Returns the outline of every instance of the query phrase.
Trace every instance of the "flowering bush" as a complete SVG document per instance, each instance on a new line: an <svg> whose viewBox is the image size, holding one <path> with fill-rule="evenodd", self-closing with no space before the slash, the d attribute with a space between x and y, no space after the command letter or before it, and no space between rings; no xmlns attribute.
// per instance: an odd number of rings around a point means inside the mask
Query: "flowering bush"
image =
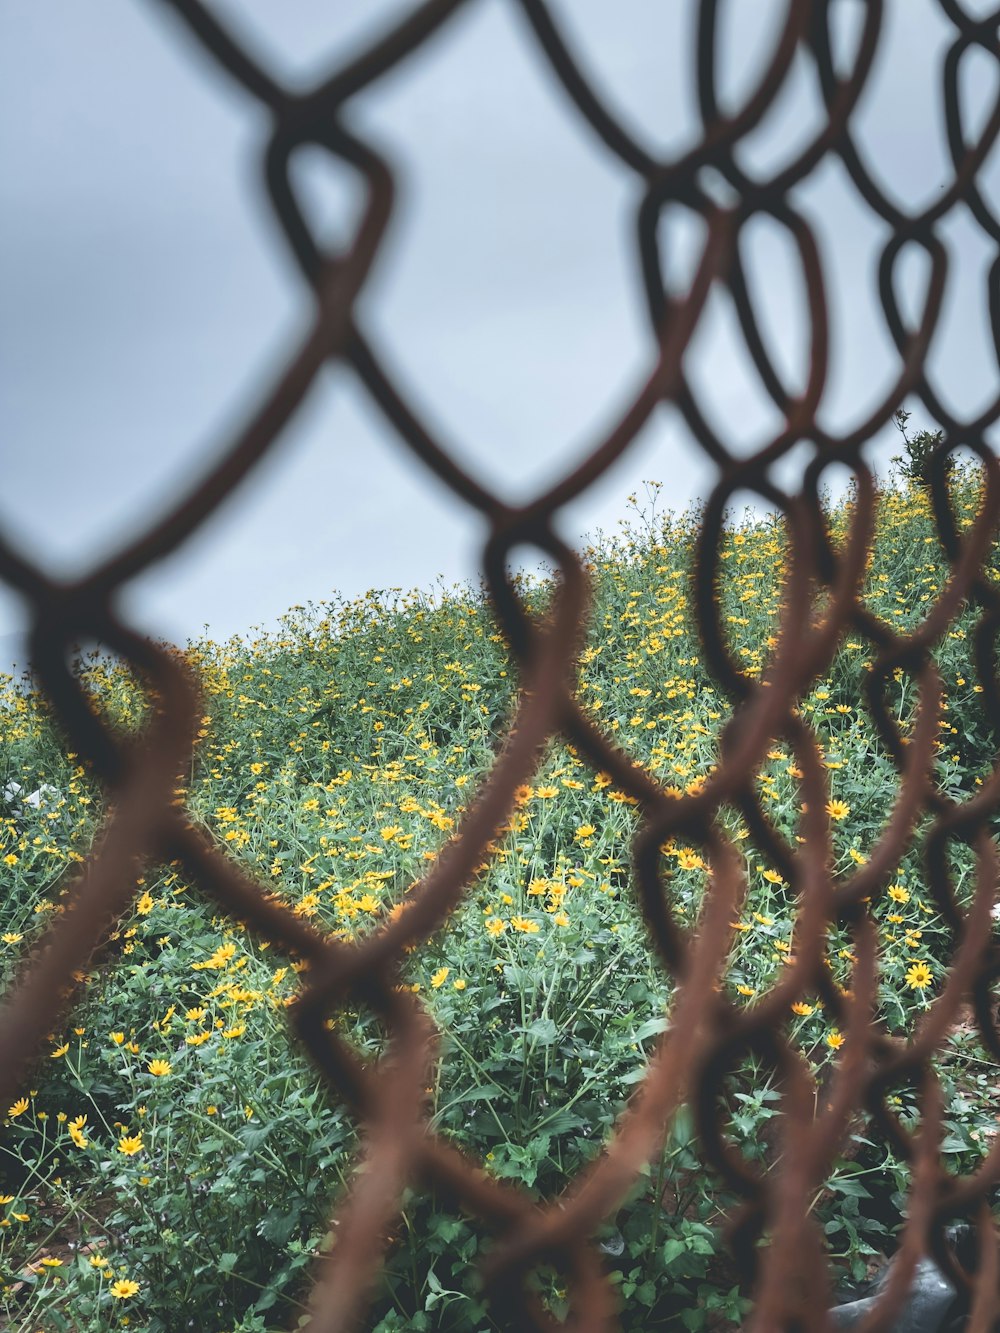
<svg viewBox="0 0 1000 1333"><path fill-rule="evenodd" d="M283 1329L303 1311L311 1259L332 1242L326 1219L354 1169L355 1125L323 1091L289 1036L284 1015L304 965L262 943L197 896L176 864L151 867L81 984L84 994L4 1118L0 1148L0 1310L10 1329L181 1329L191 1309L205 1330ZM206 696L199 750L183 796L194 818L301 916L348 940L405 908L407 893L450 835L506 731L517 675L480 595L461 588L436 599L395 593L291 611L277 635L188 647ZM491 862L443 934L409 956L403 981L424 998L442 1031L442 1054L429 1095L433 1122L491 1171L552 1198L595 1153L642 1071L652 1038L666 1026L672 982L656 964L628 886L633 800L566 746L553 745L518 803ZM654 516L587 551L595 604L577 689L582 705L670 790L695 791L712 769L728 704L706 672L692 622L689 581L697 515ZM630 1330L677 1320L690 1329L737 1325L747 1305L719 1241L733 1198L706 1172L688 1112L601 1241ZM7 981L61 902L68 876L86 852L101 816L101 797L74 754L63 753L37 697L9 683L0 701L8 781L47 797L0 813L0 855L5 873L0 960ZM869 647L848 639L800 709L819 737L830 778L835 874L865 860L895 800L897 775L860 703ZM378 1330L493 1328L473 1275L482 1234L431 1197L408 1195L375 1315ZM954 944L923 888L919 836L873 910L880 934L879 1022L906 1033L940 984ZM917 623L948 576L923 487L898 484L884 490L866 594L871 610L905 630ZM863 1123L818 1201L832 1252L859 1276L867 1257L890 1245L907 1171ZM774 646L787 546L778 520L746 514L725 535L720 615L744 670L759 674ZM789 962L796 902L780 872L754 848L739 811L728 812L730 834L744 851L750 893L735 927L725 986L735 1003L753 1005ZM936 651L947 692L936 779L952 795L970 794L991 770L994 747L970 677L968 611ZM950 1100L945 1151L968 1170L994 1133L993 1065L963 1029L939 1062ZM767 1165L778 1091L750 1060L728 1083L727 1129L746 1155ZM758 794L776 828L793 839L802 803L794 755L776 743L757 773ZM90 692L121 728L140 726L146 706L137 683L111 661L94 657L83 671ZM792 1004L787 1025L821 1080L845 1041L815 996ZM698 849L675 840L662 846L665 883L680 921L695 921L707 871ZM383 1033L364 1010L335 1019L366 1056L380 1052ZM847 935L831 930L828 961L837 984L849 988L854 960ZM979 497L974 475L955 474L951 482L959 523L970 522ZM912 681L900 671L890 684L902 726L913 719ZM542 1297L558 1317L566 1298L555 1273L542 1280ZM521 583L529 604L541 611L549 590L544 580ZM966 897L971 863L956 852L956 878ZM831 531L842 530L850 497L830 510ZM915 1115L911 1089L899 1089L900 1108Z"/></svg>

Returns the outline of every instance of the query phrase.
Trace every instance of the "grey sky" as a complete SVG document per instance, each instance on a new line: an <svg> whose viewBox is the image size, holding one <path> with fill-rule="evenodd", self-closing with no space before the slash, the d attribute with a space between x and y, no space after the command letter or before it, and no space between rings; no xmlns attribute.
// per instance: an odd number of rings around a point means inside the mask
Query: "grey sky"
<svg viewBox="0 0 1000 1333"><path fill-rule="evenodd" d="M53 572L79 572L147 521L191 472L206 466L306 325L310 301L265 205L257 163L268 125L252 100L220 76L155 0L5 0L0 10L0 238L0 522ZM506 0L475 0L423 50L351 104L352 120L400 169L398 211L359 315L402 385L479 476L522 498L556 476L613 421L652 360L632 235L641 185L590 134L547 71L516 6ZM480 526L405 456L345 371L326 371L270 459L183 552L133 584L125 605L143 629L182 641L207 623L214 638L273 623L290 605L369 589L475 577ZM549 5L601 88L649 147L669 156L698 137L691 74L694 4L686 0L567 0ZM886 230L858 199L843 170L827 161L795 198L819 232L832 309L834 361L821 419L838 430L864 417L897 373L897 357L876 302L875 264ZM872 168L906 207L925 206L949 177L939 67L954 32L930 0L888 0L883 55L856 119ZM413 5L390 0L233 0L215 5L289 81L316 76ZM997 392L984 280L995 251L962 208L941 228L953 264L931 365L947 404L969 418ZM674 507L706 492L713 477L676 417L664 408L620 465L562 516L568 537L613 527L641 478L661 478ZM750 449L778 429L724 298L714 293L686 362L707 415ZM805 370L801 282L785 235L761 222L752 241L766 330L793 382ZM746 167L772 171L816 130L819 104L812 67L801 55L786 94L740 153ZM726 85L734 106L762 68L785 5L741 0L727 7ZM324 162L302 159L302 182L331 235L343 234L356 200ZM974 124L996 97L996 65L973 54L962 83ZM0 637L16 631L23 617L15 597L0 591ZM980 179L995 201L1000 195L1000 151ZM692 251L692 232L675 236L680 254Z"/></svg>

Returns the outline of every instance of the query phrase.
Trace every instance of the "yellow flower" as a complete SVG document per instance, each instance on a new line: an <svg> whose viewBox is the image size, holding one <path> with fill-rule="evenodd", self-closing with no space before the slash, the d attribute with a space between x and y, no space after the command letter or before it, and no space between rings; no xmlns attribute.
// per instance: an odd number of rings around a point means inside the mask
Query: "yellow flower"
<svg viewBox="0 0 1000 1333"><path fill-rule="evenodd" d="M127 1279L120 1279L111 1285L109 1289L112 1296L117 1299L127 1299L137 1294L140 1288L137 1282Z"/></svg>
<svg viewBox="0 0 1000 1333"><path fill-rule="evenodd" d="M457 979L453 984L453 988L458 991L462 991L467 987L467 982L463 979Z"/></svg>
<svg viewBox="0 0 1000 1333"><path fill-rule="evenodd" d="M0 938L7 944L14 944L18 943L23 939L23 935L21 933L11 932L5 932Z"/></svg>
<svg viewBox="0 0 1000 1333"><path fill-rule="evenodd" d="M136 904L136 912L140 915L148 915L154 906L154 902L149 892L145 891Z"/></svg>
<svg viewBox="0 0 1000 1333"><path fill-rule="evenodd" d="M590 824L583 824L578 826L575 832L575 839L580 841L592 838L596 831L595 827Z"/></svg>
<svg viewBox="0 0 1000 1333"><path fill-rule="evenodd" d="M676 857L678 865L683 869L696 869L703 868L705 864L701 856L689 849L683 849L678 852Z"/></svg>
<svg viewBox="0 0 1000 1333"><path fill-rule="evenodd" d="M783 882L782 877L775 871L768 869L763 872L763 878L769 882L775 884L782 884Z"/></svg>
<svg viewBox="0 0 1000 1333"><path fill-rule="evenodd" d="M494 918L486 923L486 929L489 934L495 937L502 933L506 928L506 922L498 918Z"/></svg>
<svg viewBox="0 0 1000 1333"><path fill-rule="evenodd" d="M908 891L902 886L898 884L893 884L888 889L888 896L894 901L903 904L909 901L910 895Z"/></svg>
<svg viewBox="0 0 1000 1333"><path fill-rule="evenodd" d="M449 967L442 967L433 974L431 981L431 986L436 989L441 987L444 983L448 976L450 971Z"/></svg>
<svg viewBox="0 0 1000 1333"><path fill-rule="evenodd" d="M838 821L842 820L848 816L850 812L850 806L846 803L837 799L833 799L827 803L826 808L827 812L833 820Z"/></svg>
<svg viewBox="0 0 1000 1333"><path fill-rule="evenodd" d="M22 1097L15 1102L8 1110L8 1117L12 1119L22 1114L28 1110L29 1103L27 1098Z"/></svg>
<svg viewBox="0 0 1000 1333"><path fill-rule="evenodd" d="M144 1146L141 1134L134 1136L122 1136L117 1145L117 1150L127 1156L131 1156L143 1151Z"/></svg>
<svg viewBox="0 0 1000 1333"><path fill-rule="evenodd" d="M65 1055L69 1049L69 1044L68 1042L53 1050L50 1054L50 1058L57 1059Z"/></svg>
<svg viewBox="0 0 1000 1333"><path fill-rule="evenodd" d="M826 1037L826 1042L832 1049L837 1050L844 1045L845 1039L843 1035L838 1030L834 1029Z"/></svg>
<svg viewBox="0 0 1000 1333"><path fill-rule="evenodd" d="M558 788L554 786L541 786L536 789L536 796L541 799L551 799L558 795Z"/></svg>
<svg viewBox="0 0 1000 1333"><path fill-rule="evenodd" d="M539 925L535 922L518 916L511 919L511 925L514 930L524 933L538 933L539 929Z"/></svg>
<svg viewBox="0 0 1000 1333"><path fill-rule="evenodd" d="M104 1255L92 1255L89 1259L89 1264L95 1268L102 1269L109 1266L109 1261Z"/></svg>
<svg viewBox="0 0 1000 1333"><path fill-rule="evenodd" d="M202 1007L195 1007L186 1011L185 1017L187 1021L201 1021L206 1016L206 1010Z"/></svg>
<svg viewBox="0 0 1000 1333"><path fill-rule="evenodd" d="M814 1011L814 1006L804 1002L794 1002L791 1007L793 1012L801 1016L810 1016Z"/></svg>
<svg viewBox="0 0 1000 1333"><path fill-rule="evenodd" d="M224 968L226 964L236 954L236 946L232 941L220 946L210 958L204 961L191 964L192 970L218 970Z"/></svg>
<svg viewBox="0 0 1000 1333"><path fill-rule="evenodd" d="M193 1046L198 1046L209 1040L213 1034L210 1030L201 1032L195 1035L186 1036L184 1040L186 1044Z"/></svg>
<svg viewBox="0 0 1000 1333"><path fill-rule="evenodd" d="M912 965L906 973L906 982L913 989L924 989L932 983L933 975L925 960Z"/></svg>
<svg viewBox="0 0 1000 1333"><path fill-rule="evenodd" d="M77 1125L71 1124L69 1127L69 1133L73 1142L78 1148L83 1149L88 1146L88 1141L85 1136Z"/></svg>
<svg viewBox="0 0 1000 1333"><path fill-rule="evenodd" d="M152 1059L147 1066L149 1073L157 1077L165 1076L171 1073L172 1067L169 1061L161 1059Z"/></svg>
<svg viewBox="0 0 1000 1333"><path fill-rule="evenodd" d="M63 1265L63 1260L55 1257L46 1256L39 1261L42 1266L49 1267L58 1267Z"/></svg>
<svg viewBox="0 0 1000 1333"><path fill-rule="evenodd" d="M110 1035L111 1039L115 1044L120 1045L125 1041L125 1034L122 1032L112 1032Z"/></svg>
<svg viewBox="0 0 1000 1333"><path fill-rule="evenodd" d="M0 1197L0 1205L7 1205L14 1201L16 1196L6 1194L2 1194Z"/></svg>

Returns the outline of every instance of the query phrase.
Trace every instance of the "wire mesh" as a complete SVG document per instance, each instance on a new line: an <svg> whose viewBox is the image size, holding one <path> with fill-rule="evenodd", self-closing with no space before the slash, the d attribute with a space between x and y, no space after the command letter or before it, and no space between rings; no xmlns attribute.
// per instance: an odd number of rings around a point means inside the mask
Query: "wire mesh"
<svg viewBox="0 0 1000 1333"><path fill-rule="evenodd" d="M106 788L109 814L66 903L14 984L0 1014L0 1101L15 1096L94 950L131 901L142 865L175 859L204 896L267 940L309 962L291 1024L330 1089L357 1117L366 1165L335 1210L336 1244L315 1270L310 1329L362 1327L405 1188L415 1183L467 1213L495 1239L484 1277L496 1319L512 1329L556 1327L528 1282L540 1263L566 1273L572 1329L614 1329L617 1304L593 1238L658 1151L682 1099L695 1107L705 1158L743 1198L731 1245L754 1291L754 1329L829 1329L830 1273L810 1202L846 1138L854 1113L864 1108L913 1173L901 1256L866 1328L889 1327L919 1256L928 1250L971 1297L970 1328L994 1328L998 1313L996 1232L988 1204L1000 1173L1000 1137L972 1175L950 1175L940 1157L941 1097L930 1061L970 1000L982 1044L1000 1060L992 987L1000 968L992 921L998 857L991 824L1000 806L1000 767L965 801L944 794L934 768L943 687L931 653L964 605L976 607L975 669L993 736L1000 734L1000 689L994 651L1000 592L987 567L1000 511L998 465L984 435L1000 414L1000 394L972 421L952 416L926 378L927 352L939 320L948 265L940 227L962 204L995 245L1000 223L978 181L1000 127L999 100L975 143L967 142L959 90L962 56L974 46L998 60L998 13L971 16L957 0L939 0L954 35L940 74L953 176L931 208L912 216L899 210L865 165L851 122L877 61L884 5L869 0L850 69L838 71L831 34L832 0L788 0L766 70L737 113L722 114L718 100L719 5L697 4L696 77L702 136L679 160L657 160L641 147L584 75L543 0L516 0L535 42L582 124L642 185L636 236L654 354L652 370L618 421L561 479L525 504L509 505L469 475L394 383L354 315L391 215L395 180L387 162L345 123L348 106L465 7L461 0L429 0L309 89L294 92L271 75L199 0L163 0L197 45L272 118L263 166L272 207L314 299L313 323L213 468L170 512L81 581L56 583L0 535L0 573L30 604L32 669L68 741ZM231 490L273 447L322 366L331 359L349 366L409 452L489 524L482 565L494 611L521 671L518 701L509 734L475 800L401 913L363 941L331 940L275 901L174 802L178 777L190 767L201 704L182 658L134 632L115 609L118 591L206 524ZM424 1091L437 1054L435 1025L416 995L397 986L402 955L448 923L552 737L561 737L638 803L633 862L635 901L663 967L675 984L669 1025L600 1156L552 1202L495 1179L429 1126ZM574 673L588 618L588 581L581 560L555 533L557 513L607 472L662 403L674 403L717 473L698 531L694 589L705 660L732 703L717 767L698 792L670 795L579 706ZM788 196L826 157L838 157L863 202L889 227L877 274L882 309L900 359L896 381L850 435L830 435L816 420L831 351L825 281L815 236ZM914 631L901 635L866 609L861 590L873 539L877 492L862 449L909 395L919 398L944 430L926 471L935 521L952 573ZM864 702L899 775L897 801L865 864L833 877L828 786L816 735L797 707L849 631L876 652ZM956 941L948 978L910 1039L893 1038L871 1021L879 962L868 900L891 879L921 823L928 890ZM737 491L752 492L784 517L789 547L780 629L766 670L751 677L730 650L719 610L720 554L727 504ZM736 1009L719 985L746 876L719 816L726 806L741 810L757 846L778 866L798 901L793 959L758 1004ZM683 362L715 283L729 291L749 353L785 426L748 458L707 425ZM808 301L810 375L801 395L790 394L768 354L748 287L739 239L747 223L764 214L787 232L799 255ZM767 179L746 174L735 151L775 102L800 49L815 63L826 117L795 160ZM765 1173L741 1156L721 1126L720 1091L736 1060L756 1054L778 1077L783 1154ZM294 153L316 146L361 178L366 200L353 237L340 253L326 251L310 228L289 173ZM153 705L146 730L127 741L94 712L69 662L77 639L97 640L140 674ZM819 1111L813 1075L786 1033L790 1003L817 994L848 1039ZM788 744L802 773L803 815L794 841L770 822L753 784L764 753L778 739ZM659 848L674 835L700 846L711 870L698 928L680 925L661 875ZM656 229L667 205L682 205L705 220L705 243L688 292L668 294ZM545 619L528 616L508 567L513 548L529 545L557 566L557 592ZM973 524L960 532L948 503L949 457L961 446L981 460L984 502ZM384 1059L366 1063L328 1021L347 1002L369 1006L390 1033ZM925 252L932 272L919 322L909 327L897 304L893 276L905 245ZM848 533L836 546L825 529L820 483L831 464L845 465L857 480ZM824 959L829 926L849 929L856 958L851 992L837 988ZM970 908L959 908L947 853L955 840L974 849L978 880ZM885 702L885 682L899 670L913 679L920 703L907 736ZM945 1237L945 1223L971 1218L981 1254L976 1273L965 1269ZM894 1111L888 1092L906 1079L922 1087L922 1125L912 1133ZM794 492L773 481L774 466L805 440L813 451ZM999 359L1000 257L989 270L990 311ZM705 178L709 167L729 185L731 203L717 204Z"/></svg>

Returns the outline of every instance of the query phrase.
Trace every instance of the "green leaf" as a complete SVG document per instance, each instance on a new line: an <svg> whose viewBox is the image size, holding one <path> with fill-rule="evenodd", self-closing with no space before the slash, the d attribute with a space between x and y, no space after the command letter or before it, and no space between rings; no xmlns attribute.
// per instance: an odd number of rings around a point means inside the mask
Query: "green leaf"
<svg viewBox="0 0 1000 1333"><path fill-rule="evenodd" d="M572 1130L585 1127L586 1123L582 1118L573 1111L565 1108L557 1111L549 1118L544 1119L539 1125L539 1129L544 1128L547 1134L554 1137Z"/></svg>
<svg viewBox="0 0 1000 1333"><path fill-rule="evenodd" d="M490 1100L497 1096L502 1096L503 1091L497 1083L489 1083L484 1086L470 1089L451 1098L447 1103L445 1108L464 1103L482 1100Z"/></svg>
<svg viewBox="0 0 1000 1333"><path fill-rule="evenodd" d="M253 1308L255 1312L262 1313L272 1308L278 1299L278 1293L272 1289L268 1289L261 1295L255 1303Z"/></svg>
<svg viewBox="0 0 1000 1333"><path fill-rule="evenodd" d="M647 1072L646 1066L640 1066L620 1076L620 1082L627 1085L633 1084L642 1080L645 1076Z"/></svg>
<svg viewBox="0 0 1000 1333"><path fill-rule="evenodd" d="M633 1035L633 1040L637 1043L647 1040L651 1036L659 1034L666 1030L668 1023L666 1016L656 1016L643 1023Z"/></svg>
<svg viewBox="0 0 1000 1333"><path fill-rule="evenodd" d="M272 1212L267 1215L260 1224L259 1233L266 1239L279 1246L283 1246L287 1241L298 1224L300 1219L300 1209L296 1206L281 1217Z"/></svg>
<svg viewBox="0 0 1000 1333"><path fill-rule="evenodd" d="M940 1145L940 1151L944 1153L961 1153L969 1151L969 1146L966 1141L954 1133L949 1133L943 1140Z"/></svg>
<svg viewBox="0 0 1000 1333"><path fill-rule="evenodd" d="M670 1238L663 1244L663 1262L668 1269L676 1259L687 1252L687 1248L684 1241L674 1238Z"/></svg>
<svg viewBox="0 0 1000 1333"><path fill-rule="evenodd" d="M538 1018L525 1029L526 1034L538 1045L547 1046L555 1044L559 1040L560 1030L551 1018Z"/></svg>
<svg viewBox="0 0 1000 1333"><path fill-rule="evenodd" d="M843 1195L861 1198L868 1198L872 1197L865 1187L855 1178L849 1177L842 1177L828 1181L828 1188Z"/></svg>

